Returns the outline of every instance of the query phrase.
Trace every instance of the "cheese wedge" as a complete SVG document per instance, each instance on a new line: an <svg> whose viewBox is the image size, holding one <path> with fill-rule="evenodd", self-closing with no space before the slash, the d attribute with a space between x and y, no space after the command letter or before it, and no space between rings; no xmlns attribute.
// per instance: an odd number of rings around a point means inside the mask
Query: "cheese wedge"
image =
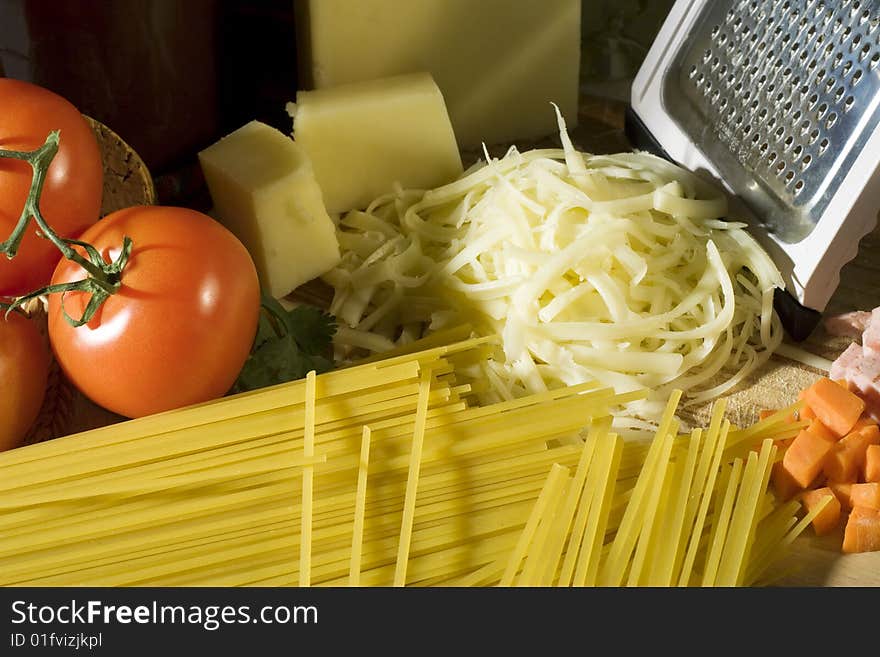
<svg viewBox="0 0 880 657"><path fill-rule="evenodd" d="M286 296L303 283L318 277L339 263L340 253L335 226L325 207L308 156L289 136L261 122L251 121L199 153L199 159L214 206L214 215L244 243L254 259L264 290L276 298Z"/></svg>
<svg viewBox="0 0 880 657"><path fill-rule="evenodd" d="M581 0L295 0L300 87L321 89L347 83L420 71L430 72L444 96L460 149L480 148L481 143L501 144L555 135L556 117L550 102L558 104L569 128L576 126L581 54Z"/></svg>
<svg viewBox="0 0 880 657"><path fill-rule="evenodd" d="M319 90L297 92L295 104L287 105L293 119L293 138L309 156L328 211L334 214L364 208L378 196L391 192L396 184L408 189L430 189L450 182L462 173L462 162L442 95L429 73L416 73L355 83Z"/></svg>

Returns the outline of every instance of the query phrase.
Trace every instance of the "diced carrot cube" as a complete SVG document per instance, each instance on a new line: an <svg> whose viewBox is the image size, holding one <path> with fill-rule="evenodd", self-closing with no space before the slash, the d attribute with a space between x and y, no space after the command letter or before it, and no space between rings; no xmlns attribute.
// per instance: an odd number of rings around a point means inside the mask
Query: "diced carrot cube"
<svg viewBox="0 0 880 657"><path fill-rule="evenodd" d="M828 480L853 483L857 481L858 471L858 462L856 457L852 450L847 450L844 446L836 445L828 456L823 466L823 470Z"/></svg>
<svg viewBox="0 0 880 657"><path fill-rule="evenodd" d="M807 491L801 496L801 500L808 513L822 504L826 504L811 521L817 536L828 534L838 527L841 516L841 504L828 486Z"/></svg>
<svg viewBox="0 0 880 657"><path fill-rule="evenodd" d="M857 433L864 437L868 445L875 445L880 444L880 427L876 424L867 424L852 432Z"/></svg>
<svg viewBox="0 0 880 657"><path fill-rule="evenodd" d="M818 436L835 443L840 437L833 432L817 418L813 418L810 422L808 429Z"/></svg>
<svg viewBox="0 0 880 657"><path fill-rule="evenodd" d="M848 510L852 508L851 497L851 489L853 484L850 482L833 482L829 481L827 485L831 490L840 503L843 509Z"/></svg>
<svg viewBox="0 0 880 657"><path fill-rule="evenodd" d="M866 427L871 426L876 426L877 422L872 418L868 415L862 415L859 419L854 426L852 430L853 431Z"/></svg>
<svg viewBox="0 0 880 657"><path fill-rule="evenodd" d="M865 402L857 395L826 377L822 377L804 391L803 401L815 412L817 418L826 426L840 437L844 436L850 432L865 410Z"/></svg>
<svg viewBox="0 0 880 657"><path fill-rule="evenodd" d="M852 484L850 496L852 507L860 506L875 509L880 509L880 483L860 483Z"/></svg>
<svg viewBox="0 0 880 657"><path fill-rule="evenodd" d="M867 425L848 434L835 444L826 459L823 470L829 480L843 482L857 482L866 460L866 450L869 445L880 443L880 429L875 425Z"/></svg>
<svg viewBox="0 0 880 657"><path fill-rule="evenodd" d="M816 414L809 406L805 401L802 406L797 415L797 419L802 420L811 420L816 418ZM800 391L798 395L798 399L803 401L805 398L805 389Z"/></svg>
<svg viewBox="0 0 880 657"><path fill-rule="evenodd" d="M866 449L863 477L865 482L880 482L880 445L876 444L871 444Z"/></svg>
<svg viewBox="0 0 880 657"><path fill-rule="evenodd" d="M822 471L826 458L831 450L837 443L833 443L815 434L806 428L800 432L785 452L782 463L784 467L801 488L808 488L811 484Z"/></svg>
<svg viewBox="0 0 880 657"><path fill-rule="evenodd" d="M843 553L854 553L880 550L880 510L859 506L853 508L849 515L845 528L842 549Z"/></svg>
<svg viewBox="0 0 880 657"><path fill-rule="evenodd" d="M775 492L778 498L783 501L787 501L791 499L803 489L785 468L782 461L778 461L772 466L771 473L771 481Z"/></svg>

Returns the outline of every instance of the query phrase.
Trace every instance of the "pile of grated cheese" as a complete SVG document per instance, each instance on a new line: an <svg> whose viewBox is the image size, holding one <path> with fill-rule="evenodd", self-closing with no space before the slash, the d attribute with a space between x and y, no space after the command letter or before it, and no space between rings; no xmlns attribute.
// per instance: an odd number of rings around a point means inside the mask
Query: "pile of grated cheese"
<svg viewBox="0 0 880 657"><path fill-rule="evenodd" d="M322 278L335 289L330 311L338 318L337 357L387 351L435 331L466 324L482 335L501 335L499 354L473 375L486 383L483 393L486 403L595 379L622 392L645 388L653 391L652 397L629 410L633 417L656 419L672 389L684 389L691 404L706 401L724 394L770 357L782 339L782 326L772 307L774 288L784 285L775 264L745 229L746 224L723 220L728 205L724 193L686 170L645 152L593 155L575 150L559 117L562 149L510 150L501 158L486 156L454 183L428 191L399 189L374 201L365 211L352 211L338 219L338 235L343 254L341 263Z"/></svg>

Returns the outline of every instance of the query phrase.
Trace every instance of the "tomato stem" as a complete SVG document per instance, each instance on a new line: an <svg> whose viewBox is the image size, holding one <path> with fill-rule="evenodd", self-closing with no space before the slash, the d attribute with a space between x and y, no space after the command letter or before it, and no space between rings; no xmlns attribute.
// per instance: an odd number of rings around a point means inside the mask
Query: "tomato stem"
<svg viewBox="0 0 880 657"><path fill-rule="evenodd" d="M79 265L88 275L84 280L58 285L51 285L13 300L8 309L13 309L33 298L47 294L79 291L91 294L91 298L82 316L75 320L64 311L65 319L76 327L89 322L104 300L116 292L121 285L121 272L129 260L132 244L128 237L124 238L122 252L115 262L107 263L98 251L89 244L76 240L62 238L54 231L42 215L39 203L50 165L58 151L60 140L60 132L55 130L50 132L43 145L32 151L19 151L0 149L0 158L10 158L28 162L32 169L32 180L26 201L18 222L9 238L0 244L0 251L10 259L15 257L32 218L36 224L38 235L50 241L62 254L65 258ZM79 246L84 249L88 257L83 257L73 246Z"/></svg>
<svg viewBox="0 0 880 657"><path fill-rule="evenodd" d="M49 240L60 250L64 257L77 263L93 277L99 280L108 278L102 270L81 256L53 231L45 220L39 207L39 201L45 182L49 167L58 150L60 139L60 132L56 130L50 133L42 146L30 152L0 150L0 156L27 161L33 171L31 184L27 198L19 220L11 236L2 245L1 251L11 260L15 256L32 217L39 228L40 235Z"/></svg>

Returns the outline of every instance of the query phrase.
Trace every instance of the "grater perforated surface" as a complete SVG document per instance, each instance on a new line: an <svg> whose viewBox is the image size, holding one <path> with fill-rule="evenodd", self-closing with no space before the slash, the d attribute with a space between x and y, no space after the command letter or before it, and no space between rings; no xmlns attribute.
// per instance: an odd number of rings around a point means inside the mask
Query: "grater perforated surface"
<svg viewBox="0 0 880 657"><path fill-rule="evenodd" d="M686 46L680 50L663 83L663 101L669 114L739 192L744 201L778 239L791 243L804 239L817 224L832 195L880 121L880 0L718 0L706 3L697 19Z"/></svg>

